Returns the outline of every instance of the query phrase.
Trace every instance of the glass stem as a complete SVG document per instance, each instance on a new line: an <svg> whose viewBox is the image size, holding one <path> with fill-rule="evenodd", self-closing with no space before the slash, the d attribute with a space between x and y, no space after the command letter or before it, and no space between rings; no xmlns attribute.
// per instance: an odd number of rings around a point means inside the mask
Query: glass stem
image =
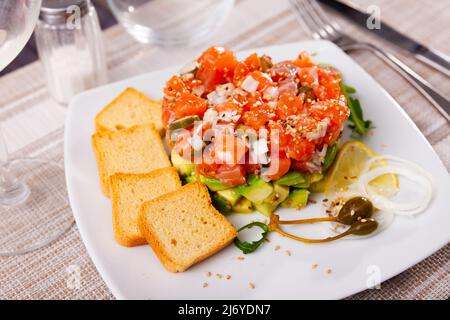
<svg viewBox="0 0 450 320"><path fill-rule="evenodd" d="M21 181L17 179L15 175L9 170L6 165L0 166L0 205L5 206L16 206L26 201L29 195L30 191L27 185Z"/></svg>

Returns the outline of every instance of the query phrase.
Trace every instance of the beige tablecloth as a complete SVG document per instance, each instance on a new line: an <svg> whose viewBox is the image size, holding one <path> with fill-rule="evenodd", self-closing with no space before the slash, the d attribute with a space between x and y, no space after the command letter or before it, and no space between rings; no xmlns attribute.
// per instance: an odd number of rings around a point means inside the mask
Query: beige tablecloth
<svg viewBox="0 0 450 320"><path fill-rule="evenodd" d="M209 44L222 44L235 50L303 40L308 38L299 26L287 0L237 0L233 11L222 28L208 43L196 48L171 50L152 47L141 47L129 37L121 26L115 26L104 33L110 77L112 81L155 70L191 59ZM89 257L79 235L78 228L74 226L58 240L44 249L18 257L0 257L0 299L112 299L113 297ZM53 102L49 96L44 80L42 65L37 62L0 78L0 121L12 156L29 155L43 156L59 161L63 160L63 137L66 108ZM382 19L421 42L450 54L450 0L361 0L357 2L364 8L371 4L380 5ZM446 167L450 169L450 126L439 113L396 73L368 53L351 54L403 107L424 134L441 158ZM449 270L450 272L449 247L448 245L430 257L394 278L382 283L380 290L367 290L352 297L352 299L447 299L450 295ZM401 59L450 97L450 79L429 68L391 45L376 38L339 17L335 17L346 31L363 40L372 41L396 53ZM70 282L74 270L79 270L80 278L79 286Z"/></svg>

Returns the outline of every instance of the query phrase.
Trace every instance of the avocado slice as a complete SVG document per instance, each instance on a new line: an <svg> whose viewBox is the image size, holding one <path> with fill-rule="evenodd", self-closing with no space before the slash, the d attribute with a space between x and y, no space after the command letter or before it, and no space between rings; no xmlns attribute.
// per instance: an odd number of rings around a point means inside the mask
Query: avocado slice
<svg viewBox="0 0 450 320"><path fill-rule="evenodd" d="M191 174L194 170L195 168L195 164L187 160L182 157L174 150L172 150L170 155L172 164L177 170L181 176L187 176Z"/></svg>
<svg viewBox="0 0 450 320"><path fill-rule="evenodd" d="M296 171L292 171L286 174L275 182L276 184L281 185L287 186L291 186L302 183L306 182L306 178L300 173Z"/></svg>
<svg viewBox="0 0 450 320"><path fill-rule="evenodd" d="M267 203L272 205L277 206L287 198L289 194L289 187L287 186L283 186L275 184L274 184L273 188L273 192L264 201L264 203Z"/></svg>
<svg viewBox="0 0 450 320"><path fill-rule="evenodd" d="M266 216L270 217L271 214L276 210L277 206L278 205L273 205L269 203L264 202L259 204L253 203L253 204L256 210Z"/></svg>
<svg viewBox="0 0 450 320"><path fill-rule="evenodd" d="M237 186L235 189L237 193L243 196L255 204L255 203L259 204L263 202L273 191L272 184L265 181L258 176L253 174L248 177L247 181L248 185Z"/></svg>
<svg viewBox="0 0 450 320"><path fill-rule="evenodd" d="M292 187L299 189L305 189L309 187L311 183L311 179L310 175L305 175L305 182L304 182L297 184L293 185Z"/></svg>
<svg viewBox="0 0 450 320"><path fill-rule="evenodd" d="M327 179L322 179L322 180L315 182L310 185L309 190L310 191L313 193L323 193L325 190L325 186Z"/></svg>
<svg viewBox="0 0 450 320"><path fill-rule="evenodd" d="M295 188L304 189L309 188L311 184L315 183L323 179L323 175L320 173L313 173L304 176L305 178L305 182L298 184L292 186Z"/></svg>
<svg viewBox="0 0 450 320"><path fill-rule="evenodd" d="M315 183L323 179L324 177L325 176L321 173L315 172L317 173L313 173L309 175L308 175L310 183Z"/></svg>
<svg viewBox="0 0 450 320"><path fill-rule="evenodd" d="M225 215L232 213L232 206L230 202L226 200L226 199L216 192L213 192L211 198L213 206L221 213Z"/></svg>
<svg viewBox="0 0 450 320"><path fill-rule="evenodd" d="M226 186L221 183L219 179L210 178L200 175L199 176L199 181L203 183L208 187L210 191L218 191L228 189L231 187L227 186Z"/></svg>
<svg viewBox="0 0 450 320"><path fill-rule="evenodd" d="M185 177L184 178L185 182L188 183L194 182L199 180L199 179L198 175L192 174L190 175L189 175Z"/></svg>
<svg viewBox="0 0 450 320"><path fill-rule="evenodd" d="M216 192L218 195L219 196L231 204L231 206L235 205L241 197L233 188L229 188L231 189L221 190Z"/></svg>
<svg viewBox="0 0 450 320"><path fill-rule="evenodd" d="M241 197L232 208L232 211L238 213L252 213L254 210L253 206L250 200L249 200L244 197Z"/></svg>
<svg viewBox="0 0 450 320"><path fill-rule="evenodd" d="M286 208L291 208L300 209L307 205L308 197L310 192L308 190L302 189L298 189L291 191L291 192L287 198L281 203L281 207Z"/></svg>

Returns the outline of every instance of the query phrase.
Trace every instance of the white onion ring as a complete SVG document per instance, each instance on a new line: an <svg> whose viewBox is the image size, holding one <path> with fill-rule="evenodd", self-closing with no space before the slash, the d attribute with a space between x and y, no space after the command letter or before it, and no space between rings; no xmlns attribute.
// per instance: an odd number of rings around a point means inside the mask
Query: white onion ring
<svg viewBox="0 0 450 320"><path fill-rule="evenodd" d="M383 156L372 158L367 162L363 172L356 183L358 191L371 200L378 209L389 211L397 215L414 215L424 211L431 201L433 194L433 180L430 174L421 167L414 163L394 156ZM408 203L397 203L384 196L377 194L369 184L373 179L386 174L393 174L402 175L414 182L422 186L424 191L424 196L412 201ZM392 165L385 165L370 169L373 164L379 161L384 161L386 160L399 163Z"/></svg>

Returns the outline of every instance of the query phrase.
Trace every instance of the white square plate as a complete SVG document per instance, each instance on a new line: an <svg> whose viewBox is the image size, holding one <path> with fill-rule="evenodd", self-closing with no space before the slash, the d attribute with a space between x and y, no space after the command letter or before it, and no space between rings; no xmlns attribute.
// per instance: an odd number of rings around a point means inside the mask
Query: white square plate
<svg viewBox="0 0 450 320"><path fill-rule="evenodd" d="M129 248L122 247L113 240L110 201L101 194L96 165L91 145L91 136L94 131L94 117L99 110L128 86L133 86L156 99L162 98L162 89L167 79L179 69L175 68L154 72L98 88L81 94L74 99L70 105L65 128L65 168L70 201L81 236L94 263L115 297L125 299L334 299L342 298L366 289L374 281L391 278L430 255L449 241L450 209L449 201L450 179L447 171L432 148L418 129L401 108L364 70L334 44L324 41L307 41L251 50L239 54L240 59L251 52L270 54L275 61L294 58L301 51L316 52L315 61L332 64L342 72L346 83L356 87L367 118L372 120L376 126L373 134L366 137L363 141L379 154L393 154L418 163L431 173L435 179L435 196L427 211L414 218L397 218L387 230L373 237L359 240L343 240L325 244L303 244L271 234L270 243L266 243L256 252L245 256L245 260L235 259L243 254L233 245L183 273L175 274L166 271L148 246ZM323 208L318 204L297 212L288 212L299 216L324 215ZM229 219L238 226L242 225L261 215L234 215ZM203 282L208 282L209 286L203 289ZM229 280L224 279L227 274L233 277ZM223 278L216 277L216 273L223 274ZM213 277L207 277L207 272L212 272ZM256 286L250 289L250 282ZM290 257L285 250L291 251Z"/></svg>

